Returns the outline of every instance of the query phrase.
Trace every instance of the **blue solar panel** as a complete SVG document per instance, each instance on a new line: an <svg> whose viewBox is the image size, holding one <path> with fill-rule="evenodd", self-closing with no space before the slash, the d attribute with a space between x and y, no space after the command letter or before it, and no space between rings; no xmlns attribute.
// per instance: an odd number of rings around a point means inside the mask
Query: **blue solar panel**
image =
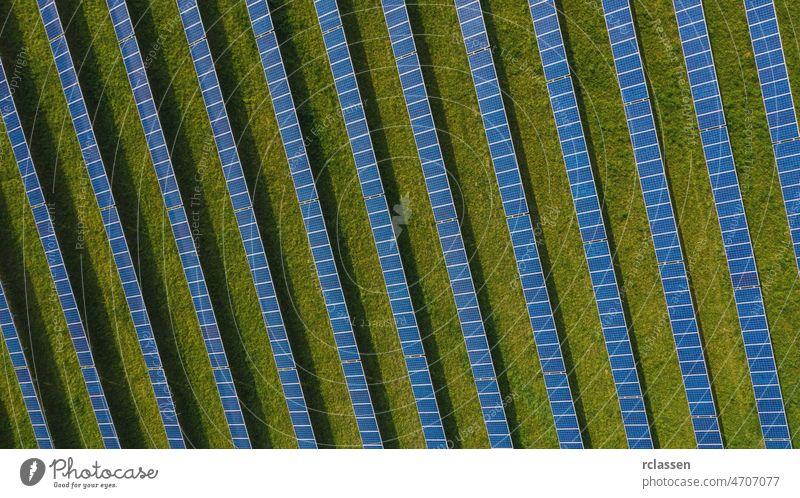
<svg viewBox="0 0 800 498"><path fill-rule="evenodd" d="M528 0L555 121L588 266L615 384L623 422L629 446L633 448L652 448L648 418L644 409L643 394L641 390L615 273L613 260L587 145L555 5L554 0Z"/></svg>
<svg viewBox="0 0 800 498"><path fill-rule="evenodd" d="M3 288L0 282L0 327L11 361L33 429L38 448L43 449L50 449L54 448L47 425L44 413L24 353Z"/></svg>
<svg viewBox="0 0 800 498"><path fill-rule="evenodd" d="M759 80L773 146L797 267L800 271L800 159L797 154L800 149L800 137L787 68L773 0L744 0Z"/></svg>
<svg viewBox="0 0 800 498"><path fill-rule="evenodd" d="M673 0L684 54L714 198L716 205L740 323L763 436L767 448L791 448L791 442L759 281L757 270L723 110L714 61L701 0ZM773 139L784 132L774 129ZM763 26L752 29L767 29Z"/></svg>
<svg viewBox="0 0 800 498"><path fill-rule="evenodd" d="M99 428L105 448L119 448L120 445L103 389L100 382L87 336L77 307L77 303L63 261L63 257L56 238L49 210L45 202L11 93L2 62L0 62L0 108L11 143L40 239L44 249L51 275L67 325L73 345Z"/></svg>
<svg viewBox="0 0 800 498"><path fill-rule="evenodd" d="M404 357L427 447L432 448L447 448L447 442L421 337L414 311L392 223L392 218L384 193L356 79L336 1L318 0L315 5L338 95L369 218L370 224ZM293 164L293 171L308 168L308 161L303 147L301 162ZM283 121L281 125L297 126L296 115L292 109L291 121ZM270 81L272 97L276 97L274 87L277 80ZM286 75L281 65L280 78L285 82ZM279 62L280 57L275 44L274 57ZM269 63L265 61L265 70Z"/></svg>
<svg viewBox="0 0 800 498"><path fill-rule="evenodd" d="M488 343L480 312L456 211L422 73L404 0L383 0L383 8L395 56L401 83L431 203L453 295L457 303L466 307L458 309L462 331L468 351L488 354ZM564 448L583 448L581 433L557 335L553 323L548 300L535 306L536 311L531 315L532 322L545 324L534 329L549 401L560 446ZM486 425L495 422L492 406L482 406ZM486 386L495 389L492 379L475 378L480 393Z"/></svg>
<svg viewBox="0 0 800 498"><path fill-rule="evenodd" d="M674 339L697 444L701 448L721 448L722 441L705 360L702 349L694 305L688 289L688 281L673 215L672 202L666 189L663 196L646 198L646 206L654 241L659 243L667 237L673 237L674 243L657 246L662 253L661 280ZM605 233L605 226L599 209L600 205L585 136L556 11L553 0L530 0L530 6L551 102L581 232ZM607 241L587 243L584 238L584 249L594 281L607 275L613 275L614 269ZM663 166L656 161L644 165L640 172L642 179L654 175L659 178L664 175ZM601 317L605 319L603 312L608 309L601 305ZM633 356L623 361L633 361Z"/></svg>
<svg viewBox="0 0 800 498"><path fill-rule="evenodd" d="M170 448L186 448L182 435L177 414L157 347L150 321L114 200L90 119L65 37L60 36L51 40L50 46L58 69L63 91L67 99L67 106L81 147L81 151L98 206L100 207L107 238L111 247L114 261L137 335L138 342L147 368L150 380ZM61 24L56 14L51 23L55 27ZM59 28L57 32L64 32Z"/></svg>
<svg viewBox="0 0 800 498"><path fill-rule="evenodd" d="M262 312L262 317L267 328L271 347L298 444L300 448L316 448L317 444L290 344L282 316L258 225L219 85L218 79L196 1L192 0L179 0L178 4L212 130L243 245Z"/></svg>

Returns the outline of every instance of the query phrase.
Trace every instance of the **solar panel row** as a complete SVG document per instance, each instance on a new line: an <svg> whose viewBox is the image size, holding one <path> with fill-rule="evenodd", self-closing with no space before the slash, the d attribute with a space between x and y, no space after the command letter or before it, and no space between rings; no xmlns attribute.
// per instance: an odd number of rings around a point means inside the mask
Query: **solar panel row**
<svg viewBox="0 0 800 498"><path fill-rule="evenodd" d="M60 21L57 17L52 23L51 32L60 32L60 36L51 39L50 44L56 67L90 181L102 217L107 239L111 248L115 267L120 278L128 309L135 328L140 349L144 359L150 381L170 448L185 448L175 407L154 336L150 320L119 216L89 115L68 46Z"/></svg>
<svg viewBox="0 0 800 498"><path fill-rule="evenodd" d="M761 90L769 127L781 187L797 266L800 271L800 134L783 49L775 7L772 0L745 0L744 2Z"/></svg>
<svg viewBox="0 0 800 498"><path fill-rule="evenodd" d="M447 443L429 371L426 357L398 247L391 214L386 200L357 82L336 0L315 0L315 6L325 45L354 159L371 228L402 349L423 428L427 428L426 441L430 447L445 448Z"/></svg>
<svg viewBox="0 0 800 498"><path fill-rule="evenodd" d="M726 123L716 71L701 0L673 0L699 128L720 225L737 307L762 432L767 448L791 448L791 442L758 275Z"/></svg>
<svg viewBox="0 0 800 498"><path fill-rule="evenodd" d="M50 449L54 448L47 425L45 417L25 356L13 319L2 284L0 282L0 327L23 398L26 410L29 416L38 448L43 449Z"/></svg>
<svg viewBox="0 0 800 498"><path fill-rule="evenodd" d="M478 0L455 0L456 7L493 166L495 171L523 291L548 392L557 422L561 427L559 436L563 446L582 448L582 440L557 331L529 211L514 147L480 5ZM559 407L553 400L562 401Z"/></svg>
<svg viewBox="0 0 800 498"><path fill-rule="evenodd" d="M634 448L651 446L648 421L639 384L635 358L632 351L615 272L613 260L582 123L554 0L530 0L529 4L548 91L559 138L585 254L588 265L615 383L629 446ZM693 317L694 311L690 303L688 308ZM679 348L679 354L687 352Z"/></svg>
<svg viewBox="0 0 800 498"><path fill-rule="evenodd" d="M54 230L53 225L33 163L2 63L0 61L0 109L11 144L35 223L47 260L50 272L78 361L82 375L99 428L104 446L108 448L120 448L119 441L87 337ZM42 14L46 24L53 14L47 15Z"/></svg>
<svg viewBox="0 0 800 498"><path fill-rule="evenodd" d="M250 442L231 373L222 343L217 323L187 215L184 209L165 139L132 25L124 0L108 0L108 6L139 116L144 130L148 148L154 165L166 210L203 338L233 444L236 448L250 448Z"/></svg>
<svg viewBox="0 0 800 498"><path fill-rule="evenodd" d="M255 214L222 95L217 75L197 3L193 0L178 0L178 5L214 138L230 198L261 309L263 319L267 329L273 355L298 444L302 448L317 448L316 441L296 365L283 320Z"/></svg>
<svg viewBox="0 0 800 498"><path fill-rule="evenodd" d="M474 285L440 146L408 15L405 0L383 0L383 7L402 87L435 220L453 295L456 301L464 339L469 355L489 358L489 348ZM582 448L582 442L580 430L557 336L554 328L536 330L542 370L559 443L562 448ZM473 372L482 405L484 420L487 427L495 423L502 405L496 380L492 378L480 378L480 364ZM547 315L550 319L545 322L552 324L552 317Z"/></svg>

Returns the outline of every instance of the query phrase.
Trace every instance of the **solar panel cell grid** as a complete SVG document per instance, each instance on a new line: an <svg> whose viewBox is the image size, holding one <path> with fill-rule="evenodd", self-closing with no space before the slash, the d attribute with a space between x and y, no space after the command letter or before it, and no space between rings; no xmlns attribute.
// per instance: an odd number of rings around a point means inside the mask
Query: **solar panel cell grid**
<svg viewBox="0 0 800 498"><path fill-rule="evenodd" d="M64 36L51 40L51 46L75 131L81 146L81 151L98 206L100 208L117 271L120 277L125 297L128 303L130 315L137 330L140 349L145 357L148 370L155 373L159 377L165 377L159 354L155 346L152 329L135 272L114 201L109 180L107 176L79 84L66 40ZM150 383L157 399L160 414L170 448L185 448L171 394L165 382ZM111 16L118 25L118 31L127 32L128 37L132 32L132 24L117 16ZM169 437L169 433L178 434L177 438ZM60 23L56 16L52 23ZM115 15L121 11L117 7Z"/></svg>
<svg viewBox="0 0 800 498"><path fill-rule="evenodd" d="M133 33L119 27L132 24L125 2L121 0L107 0L115 27L115 31L138 112L145 134L149 151L159 180L159 185L193 303L208 357L211 364L233 445L237 448L249 448L250 444L237 396L225 396L232 378L222 346L220 335L191 231L178 188L168 151L137 42Z"/></svg>
<svg viewBox="0 0 800 498"><path fill-rule="evenodd" d="M479 1L457 1L456 6L490 151L495 170L523 290L542 368L547 382L560 387L554 388L548 387L548 395L561 448L582 448L582 440L556 330L534 235L499 86L489 45ZM554 42L553 19L537 18L537 27L546 30L545 69L547 75L562 75L566 69L558 60L559 48ZM564 108L563 120L569 118L569 105ZM559 131L568 136L572 132L566 127ZM593 237L588 230L584 236Z"/></svg>
<svg viewBox="0 0 800 498"><path fill-rule="evenodd" d="M701 0L673 0L682 46L741 326L766 447L792 447L782 399L758 275L728 134ZM602 0L619 85L698 447L722 447L715 408L659 145L629 0ZM580 231L630 447L651 447L650 432L554 0L528 0ZM561 447L583 446L479 0L454 0ZM404 0L381 0L452 289L492 447L512 445ZM315 3L375 242L428 447L447 445L336 0L316 0ZM266 0L246 1L358 425L365 447L383 447L332 252L297 116ZM282 385L300 447L317 447L196 0L177 0ZM125 1L107 1L235 447L251 446ZM171 447L185 447L133 264L54 0L37 1L94 193ZM798 267L800 269L800 138L773 0L743 0ZM104 442L108 447L119 447L115 430L45 202L3 72L0 83L0 107ZM0 323L36 433L50 439L6 300L0 288Z"/></svg>
<svg viewBox="0 0 800 498"><path fill-rule="evenodd" d="M596 186L594 181L579 112L554 3L550 0L531 0L529 4L542 62L544 66L548 90L570 184L574 204L604 334L629 446L634 447L652 447L644 403L629 403L630 399L641 399L642 395L618 290ZM616 29L613 48L617 60L628 60L636 48L621 36L622 30ZM626 93L631 86L637 93L640 83L639 72L635 66L626 70L622 84ZM618 68L624 65L618 62ZM580 169L580 174L573 173Z"/></svg>
<svg viewBox="0 0 800 498"><path fill-rule="evenodd" d="M800 203L796 202L800 192L800 176L785 174L800 168L800 164L792 151L800 144L800 135L785 61L785 57L773 0L744 0L744 2L761 90L782 190L784 195L784 204L790 227L790 232L798 269L800 271L800 233L797 216L800 212Z"/></svg>
<svg viewBox="0 0 800 498"><path fill-rule="evenodd" d="M703 78L689 77L714 198L716 205L740 323L760 420L766 447L773 448L791 447L773 353L769 341L769 331L759 285L759 280L733 158L727 129L722 112L722 104L701 0L675 0L674 5L679 27L686 66L689 72L703 71ZM708 120L708 101L713 102L712 109L716 115L715 119ZM762 373L769 375L765 384ZM773 140L781 133L775 132Z"/></svg>
<svg viewBox="0 0 800 498"><path fill-rule="evenodd" d="M302 214L318 277L326 303L326 307L344 372L362 442L365 447L380 448L382 444L362 367L339 279L320 206L318 201L311 171L286 77L266 2L259 0L248 0L248 7L259 52L280 130Z"/></svg>

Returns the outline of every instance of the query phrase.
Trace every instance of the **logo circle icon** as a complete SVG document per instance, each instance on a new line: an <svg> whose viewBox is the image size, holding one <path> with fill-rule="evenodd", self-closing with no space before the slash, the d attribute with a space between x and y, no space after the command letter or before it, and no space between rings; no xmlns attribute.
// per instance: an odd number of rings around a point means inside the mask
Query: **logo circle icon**
<svg viewBox="0 0 800 498"><path fill-rule="evenodd" d="M43 477L45 472L45 465L43 461L37 458L31 458L24 461L20 468L20 478L23 484L27 486L33 486L39 483Z"/></svg>

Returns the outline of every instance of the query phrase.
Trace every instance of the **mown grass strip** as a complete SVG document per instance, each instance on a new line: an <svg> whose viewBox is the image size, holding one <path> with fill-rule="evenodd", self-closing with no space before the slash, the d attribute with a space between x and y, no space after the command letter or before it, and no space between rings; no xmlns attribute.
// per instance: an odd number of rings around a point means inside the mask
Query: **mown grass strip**
<svg viewBox="0 0 800 498"><path fill-rule="evenodd" d="M62 97L55 96L48 102L47 111L61 121L34 128L47 135L32 148L51 208L55 210L57 226L66 219L72 229L61 231L60 237L68 269L73 276L73 283L81 306L100 374L106 385L112 415L121 427L120 434L124 446L138 447L154 444L152 433L158 435L160 422L152 417L157 411L143 362L137 348L135 332L127 314L116 310L126 310L124 297L113 269L108 265L110 254L100 216L92 197L85 171L77 169L81 164L78 146L71 129ZM32 37L27 49L31 60L46 66L45 70L37 76L54 77L54 68L46 39L43 35ZM36 28L37 36L41 27L34 2L30 5L17 7L19 17L33 14L24 24ZM37 109L22 104L21 111L23 122L36 122ZM61 128L57 136L49 131L57 127Z"/></svg>
<svg viewBox="0 0 800 498"><path fill-rule="evenodd" d="M456 196L465 216L464 233L469 252L475 254L472 264L480 290L481 305L487 310L487 326L504 362L501 384L510 403L509 417L515 427L515 445L527 447L556 446L556 440L524 303L519 289L496 185L483 135L462 41L451 29L457 22L452 4L432 3L409 5L412 23L417 28L419 49L435 115L442 116L439 126L448 132L441 137L446 160L458 186ZM560 163L557 138L551 144L554 163L550 175L555 178L560 171L562 190L557 190L545 182L557 199L544 212L540 193L530 188L531 157L543 159L541 151L531 156L531 142L519 138L518 100L505 97L515 145L517 149L537 233L544 241L539 248L548 280L548 292L558 306L555 311L557 328L565 332L564 354L577 394L578 412L586 415L586 445L598 444L592 439L601 432L622 434L605 355L577 229L571 232L563 228L563 224L575 223L566 176ZM516 57L512 66L525 90L520 94L529 99L533 81L541 87L540 122L552 122L539 63L535 59L535 46L526 3L512 9L514 22L499 18L494 9L506 7L484 3L487 26L495 56L501 88L507 92L514 91L508 76L509 58ZM569 258L568 271L558 276L555 261L562 262ZM501 30L516 31L512 42L498 36ZM571 235L570 243L555 243L559 238ZM526 60L508 52L524 51ZM595 334L584 333L593 321ZM586 364L586 352L593 356L591 365ZM548 228L558 234L548 240ZM581 286L572 281L583 277ZM624 438L619 438L616 445L624 445ZM597 425L597 416L607 418Z"/></svg>
<svg viewBox="0 0 800 498"><path fill-rule="evenodd" d="M787 249L788 232L777 241L782 250L772 262L769 268L770 274L777 273L768 284L764 283L765 288L772 291L766 299L767 309L772 313L773 343L784 393L784 398L790 430L794 436L794 445L798 444L797 436L800 435L800 342L795 325L799 319L795 314L797 307L790 304L800 301L800 281L797 274L793 275L785 260L792 255ZM793 90L794 102L800 102L800 25L800 4L787 0L774 0L776 8L790 80L794 83ZM755 240L757 252L763 241L769 247L772 243L768 233ZM785 230L775 225L774 231ZM759 120L764 127L765 116Z"/></svg>
<svg viewBox="0 0 800 498"><path fill-rule="evenodd" d="M5 166L14 162L4 162L1 181L0 212L6 221L0 229L0 234L7 243L3 245L0 261L1 269L11 308L23 311L15 313L19 333L23 344L29 352L30 366L39 383L45 414L58 413L58 417L51 417L50 427L55 446L59 448L101 447L99 433L74 353L69 343L70 339L52 282L45 258L18 173ZM22 414L23 405L15 403L13 394L6 401L7 413ZM10 145L5 137L0 140L0 150L11 155ZM11 373L10 360L4 355L8 368ZM33 447L33 442L29 445L20 441L25 447Z"/></svg>
<svg viewBox="0 0 800 498"><path fill-rule="evenodd" d="M257 216L279 294L279 301L284 304L284 317L305 390L318 440L321 446L345 446L358 445L358 438L343 382L334 347L332 334L323 314L318 313L324 306L313 279L308 279L308 272L313 270L291 183L272 114L267 106L262 112L253 113L269 101L245 5L239 1L220 5L202 2L201 10L208 29L208 37L214 57L246 177L252 192ZM266 180L259 177L263 163L265 167L274 165L280 187L275 194L280 201L277 208L265 200L264 186L270 187L276 184L267 175ZM285 210L293 210L294 229L284 230ZM311 307L305 296L310 294L318 299ZM262 380L273 382L273 389L280 386L276 377ZM270 160L261 158L265 151L274 155ZM221 199L228 204L223 182ZM278 409L276 404L271 416L276 417ZM304 255L304 259L292 258L296 254ZM291 446L293 441L284 441L282 445ZM194 133L195 123L187 121ZM296 292L298 286L309 294ZM222 177L220 167L212 162L211 166L216 167ZM291 238L291 245L286 246L286 238ZM261 361L273 363L268 356ZM233 224L232 214L226 220ZM288 264L293 266L291 273L287 269ZM259 369L267 363L258 362ZM211 134L200 126L201 132ZM256 143L264 147L256 149ZM192 98L200 99L199 93Z"/></svg>
<svg viewBox="0 0 800 498"><path fill-rule="evenodd" d="M488 446L486 435L452 297L427 193L408 119L385 23L379 2L358 2L340 1L339 5L346 35L350 43L350 50L381 175L385 194L399 232L399 247L426 352L428 356L432 377L450 446ZM384 292L377 286L373 292Z"/></svg>
<svg viewBox="0 0 800 498"><path fill-rule="evenodd" d="M380 282L380 269L370 238L363 236L370 232L363 206L358 196L358 185L353 183L355 175L337 105L312 4L293 3L284 7L273 7L273 16L300 117L301 125L306 132L307 145L314 173L318 175L318 187L336 257L342 271L345 294L351 313L360 350L365 353L365 367L368 380L375 385L372 393L378 414L381 431L388 446L421 447L423 442L387 298ZM256 200L263 185L278 191L280 195L266 194L280 199L280 205L274 209L290 214L295 210L291 182L274 121L268 114L250 112L239 117L256 130L265 130L259 136L273 161L244 160L246 170L256 164L263 164L267 182L255 181ZM308 251L299 223L297 234L289 234L285 223L278 232L279 237L272 240L284 241L290 235L301 245L298 250ZM263 76L257 76L253 89L257 98L253 105L258 105L268 98ZM247 76L234 73L238 78L228 101L235 105L243 86L248 85ZM320 103L325 104L321 115L330 117L315 124L306 120L309 111L316 112ZM312 291L296 304L320 303L317 311L324 306L312 286ZM253 45L252 55L243 59L242 65L249 61L253 70L258 69L257 53ZM328 334L329 326L322 322L313 335ZM229 72L220 70L224 92ZM296 264L289 259L285 244L282 253L285 263ZM308 57L310 62L298 61L298 53ZM304 255L306 271L310 268L310 257ZM269 182L273 163L276 181ZM353 282L368 283L360 290ZM243 156L248 153L240 143L239 151ZM313 83L304 81L305 75L315 79ZM230 108L236 130L236 113ZM275 231L277 227L266 225L265 230ZM319 93L312 95L305 93L310 88ZM340 198L334 197L334 181ZM339 141L329 143L333 134ZM258 215L264 225L265 217ZM244 39L249 46L253 41ZM341 410L332 413L337 417ZM326 367L336 367L334 362ZM224 19L235 17L227 14ZM257 211L261 203L256 201ZM318 84L320 78L326 83Z"/></svg>
<svg viewBox="0 0 800 498"><path fill-rule="evenodd" d="M612 226L618 235L618 260L625 279L628 298L634 319L634 330L637 335L644 376L647 382L654 425L662 447L694 447L694 439L674 347L669 332L669 322L651 242L641 192L636 192L638 179L633 169L633 159L619 95L609 98L605 85L613 71L609 42L592 36L594 24L584 25L584 19L596 19L600 6L600 2L584 2L584 13L574 9L575 20L568 12L564 15L571 35L574 67L580 83L589 125L596 146L595 152ZM698 277L692 264L695 260L697 248L687 236L687 232L694 230L682 224L682 216L686 211L686 194L684 184L676 180L671 145L684 141L661 132L660 138L673 201L686 255L690 283ZM675 76L669 89L650 85L658 129L663 90L667 91L667 98L678 97L668 109L677 113L668 124L680 123L669 131L679 136L694 122L693 109L679 106L689 87L675 85ZM663 46L659 33L653 34L637 9L635 17L646 74L652 78L658 77L656 67L649 64L654 38L659 57L672 57L680 63L680 46ZM707 307L706 296L694 294L698 320L707 345L712 332L706 325L703 312ZM674 15L667 9L658 22L674 22ZM696 183L708 182L707 177L698 174ZM712 204L706 203L704 209L713 209ZM595 60L593 69L589 59ZM697 149L697 141L690 143ZM713 375L713 362L709 361ZM588 63L587 71L581 70Z"/></svg>
<svg viewBox="0 0 800 498"><path fill-rule="evenodd" d="M153 8L164 8L168 12L154 13L149 6L129 3L166 136L194 235L233 374L254 444L259 447L294 447L294 439L260 313L233 215L227 200L224 180L214 154L213 144L175 3L154 3ZM227 447L229 443L220 404L186 287L172 285L168 292L174 292L182 303L169 309L187 312L176 325L182 337L172 364L173 369L189 371L184 399L195 409L194 421L184 422L198 446ZM148 153L118 50L115 46L114 56L107 70L108 78L124 88L124 97L110 103L132 128L126 138L136 154L128 167L146 180L151 202L147 215L160 222L160 229L164 230L164 212ZM162 251L171 257L176 253L168 226ZM174 264L173 282L186 281L178 264ZM189 129L181 128L184 117L196 126ZM155 21L161 21L164 32L155 32ZM106 7L98 2L96 7L103 10L110 29ZM176 90L185 92L177 95L187 101L176 100ZM169 69L176 69L178 74L171 74Z"/></svg>

